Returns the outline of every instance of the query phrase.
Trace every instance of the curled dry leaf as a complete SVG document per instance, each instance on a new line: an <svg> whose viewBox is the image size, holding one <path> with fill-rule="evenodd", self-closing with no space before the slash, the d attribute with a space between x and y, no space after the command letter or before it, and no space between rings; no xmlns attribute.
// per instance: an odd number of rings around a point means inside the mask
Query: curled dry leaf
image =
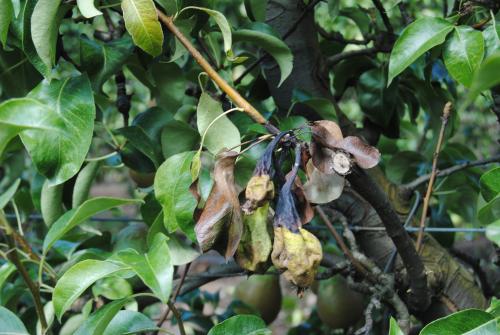
<svg viewBox="0 0 500 335"><path fill-rule="evenodd" d="M320 204L328 203L340 197L344 187L345 182L345 178L337 174L326 174L317 169L310 160L307 165L307 172L308 180L304 185L304 189L306 197L311 203Z"/></svg>
<svg viewBox="0 0 500 335"><path fill-rule="evenodd" d="M204 252L211 249L216 249L228 259L233 256L237 248L243 232L243 226L238 195L234 181L234 166L238 153L233 151L223 151L217 155L214 170L214 185L208 197L205 205L195 226L195 231L198 242Z"/></svg>
<svg viewBox="0 0 500 335"><path fill-rule="evenodd" d="M378 149L365 143L364 141L357 137L352 136L348 136L341 141L339 148L353 155L356 162L361 168L366 169L372 168L376 166L380 159L380 153Z"/></svg>
<svg viewBox="0 0 500 335"><path fill-rule="evenodd" d="M327 120L322 120L318 121L315 121L311 127L313 137L316 142L324 147L335 148L337 147L337 143L343 140L343 136L340 127L335 122Z"/></svg>

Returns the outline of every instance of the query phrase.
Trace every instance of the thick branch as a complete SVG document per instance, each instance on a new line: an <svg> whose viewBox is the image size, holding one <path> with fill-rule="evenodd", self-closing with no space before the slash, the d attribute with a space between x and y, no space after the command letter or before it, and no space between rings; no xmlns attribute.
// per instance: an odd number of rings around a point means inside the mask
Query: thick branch
<svg viewBox="0 0 500 335"><path fill-rule="evenodd" d="M393 208L387 196L379 186L362 170L357 167L347 178L353 187L374 209L382 221L386 229L388 235L392 240L402 260L407 271L410 284L410 302L413 308L420 310L424 310L430 305L430 295L427 283L427 278L423 264L416 250L412 240L402 224L397 214Z"/></svg>

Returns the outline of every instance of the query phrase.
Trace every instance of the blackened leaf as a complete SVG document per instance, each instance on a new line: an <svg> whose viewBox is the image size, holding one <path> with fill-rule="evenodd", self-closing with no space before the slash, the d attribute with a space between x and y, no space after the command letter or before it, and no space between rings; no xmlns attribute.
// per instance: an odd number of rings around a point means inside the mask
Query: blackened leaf
<svg viewBox="0 0 500 335"><path fill-rule="evenodd" d="M343 140L339 143L339 148L344 150L349 153L353 155L356 161L359 166L364 169L368 169L373 167L377 165L380 159L380 153L377 148L371 146L365 143L364 141L357 137L352 136L348 136Z"/></svg>
<svg viewBox="0 0 500 335"><path fill-rule="evenodd" d="M214 173L214 179L215 183L206 202L205 206L195 227L196 236L203 251L215 248L219 249L226 259L234 255L242 235L243 230L243 226L238 195L234 182L234 166L238 153L231 151L223 151L218 156L215 164Z"/></svg>

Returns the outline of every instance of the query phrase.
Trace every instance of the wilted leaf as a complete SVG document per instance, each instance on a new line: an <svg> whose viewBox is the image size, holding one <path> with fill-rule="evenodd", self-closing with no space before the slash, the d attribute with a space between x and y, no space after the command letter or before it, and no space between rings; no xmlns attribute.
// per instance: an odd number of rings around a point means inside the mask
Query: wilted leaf
<svg viewBox="0 0 500 335"><path fill-rule="evenodd" d="M360 167L364 169L368 169L373 167L377 165L380 159L380 153L377 148L371 146L365 143L364 141L357 137L352 136L348 136L342 140L339 144L338 148L342 149L349 153L353 155L357 163Z"/></svg>
<svg viewBox="0 0 500 335"><path fill-rule="evenodd" d="M307 166L308 180L304 185L304 189L306 197L311 203L320 204L328 203L340 197L345 183L345 178L335 173L331 174L326 174L317 169L310 161Z"/></svg>
<svg viewBox="0 0 500 335"><path fill-rule="evenodd" d="M342 133L338 124L332 121L326 120L319 121L315 121L311 127L311 129L314 140L323 146L330 147L336 147L338 142L343 139Z"/></svg>
<svg viewBox="0 0 500 335"><path fill-rule="evenodd" d="M161 27L153 0L123 0L121 4L126 28L132 37L136 45L154 57L162 53L163 38L163 32Z"/></svg>
<svg viewBox="0 0 500 335"><path fill-rule="evenodd" d="M243 226L238 195L234 182L234 166L238 153L231 151L224 151L219 154L216 161L214 169L214 185L206 202L203 210L195 227L197 239L203 251L205 251L215 248L221 252L227 259L234 255L237 248L243 232Z"/></svg>
<svg viewBox="0 0 500 335"><path fill-rule="evenodd" d="M206 93L202 93L197 108L197 124L199 133L202 137L206 133L203 145L214 155L220 152L224 148L234 148L235 151L239 152L240 136L238 128L231 122L227 116L219 117L223 112L221 104L212 98ZM217 118L216 122L212 122Z"/></svg>
<svg viewBox="0 0 500 335"><path fill-rule="evenodd" d="M454 28L454 31L446 42L443 54L444 63L451 76L460 83L469 88L474 73L481 63L484 53L484 40L481 32L468 26L459 26Z"/></svg>
<svg viewBox="0 0 500 335"><path fill-rule="evenodd" d="M389 64L389 73L388 86L396 76L402 72L418 58L427 51L436 46L443 43L446 37L453 29L454 25L448 21L441 18L424 17L415 21L406 27L395 43L391 53Z"/></svg>

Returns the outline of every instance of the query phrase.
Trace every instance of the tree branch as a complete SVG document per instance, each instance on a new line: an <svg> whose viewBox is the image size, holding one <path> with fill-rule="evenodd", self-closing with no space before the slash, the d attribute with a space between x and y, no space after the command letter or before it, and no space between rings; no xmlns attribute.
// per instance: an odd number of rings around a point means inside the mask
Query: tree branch
<svg viewBox="0 0 500 335"><path fill-rule="evenodd" d="M270 132L278 134L279 130L270 124L254 107L231 86L226 82L206 60L201 54L183 34L174 23L172 17L166 15L158 9L157 11L160 20L174 35L184 46L189 52L200 66L217 85L221 90L225 92L228 96L236 105L244 110L254 121L267 127Z"/></svg>
<svg viewBox="0 0 500 335"><path fill-rule="evenodd" d="M493 163L500 162L500 154L488 158L472 161L466 161L461 163L442 170L438 170L436 173L436 177L445 177L457 172L473 167L487 165ZM419 177L409 183L405 184L400 187L401 191L400 191L404 198L409 198L414 190L425 183L431 179L432 173L430 173Z"/></svg>
<svg viewBox="0 0 500 335"><path fill-rule="evenodd" d="M443 111L442 122L439 135L438 140L435 151L433 157L432 170L427 190L424 199L422 213L421 215L419 229L416 246L417 252L421 251L423 237L424 235L426 218L430 200L432 193L434 182L436 178L437 169L437 165L442 144L444 140L444 136L446 127L448 122L452 107L451 102L447 102L444 107Z"/></svg>
<svg viewBox="0 0 500 335"><path fill-rule="evenodd" d="M366 56L374 54L380 50L376 47L371 47L367 48L348 51L333 55L326 60L326 65L327 67L331 67L343 60L351 57L362 56Z"/></svg>
<svg viewBox="0 0 500 335"><path fill-rule="evenodd" d="M380 14L382 18L384 24L388 32L392 34L394 31L389 19L387 13L380 0L372 0L373 3L376 8Z"/></svg>
<svg viewBox="0 0 500 335"><path fill-rule="evenodd" d="M355 168L351 174L346 177L356 191L372 206L380 218L386 229L388 235L392 240L400 256L407 271L410 285L410 290L409 294L411 308L418 310L424 310L430 305L430 294L427 283L427 278L423 263L416 250L413 242L407 231L406 231L386 194L372 178L359 168Z"/></svg>

